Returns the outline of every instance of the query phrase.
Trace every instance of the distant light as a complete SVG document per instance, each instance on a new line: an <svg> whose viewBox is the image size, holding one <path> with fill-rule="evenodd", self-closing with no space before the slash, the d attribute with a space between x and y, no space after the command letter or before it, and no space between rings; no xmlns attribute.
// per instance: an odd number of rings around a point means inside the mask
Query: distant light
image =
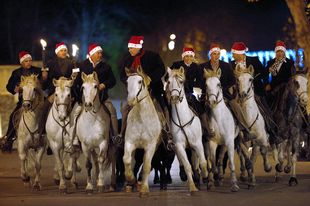
<svg viewBox="0 0 310 206"><path fill-rule="evenodd" d="M305 141L302 141L301 146L303 149L305 146Z"/></svg>
<svg viewBox="0 0 310 206"><path fill-rule="evenodd" d="M176 39L176 35L175 34L171 34L170 37L171 40L175 40Z"/></svg>
<svg viewBox="0 0 310 206"><path fill-rule="evenodd" d="M224 49L221 49L220 51L220 55L226 55L227 53L228 52Z"/></svg>
<svg viewBox="0 0 310 206"><path fill-rule="evenodd" d="M75 57L79 49L79 48L76 44L72 44L72 56Z"/></svg>
<svg viewBox="0 0 310 206"><path fill-rule="evenodd" d="M47 43L44 39L40 39L40 44L42 45L42 49L45 50L46 45L47 47Z"/></svg>
<svg viewBox="0 0 310 206"><path fill-rule="evenodd" d="M175 42L174 41L170 41L168 44L168 48L169 50L173 50L175 47Z"/></svg>

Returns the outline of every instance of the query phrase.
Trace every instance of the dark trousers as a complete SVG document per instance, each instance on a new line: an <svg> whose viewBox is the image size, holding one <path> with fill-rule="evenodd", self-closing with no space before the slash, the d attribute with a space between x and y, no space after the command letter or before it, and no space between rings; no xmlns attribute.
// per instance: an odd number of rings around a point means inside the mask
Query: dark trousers
<svg viewBox="0 0 310 206"><path fill-rule="evenodd" d="M22 107L22 103L23 102L19 101L10 116L8 128L6 133L7 139L7 141L13 141L13 140L16 135L16 131L14 127L15 115L15 113ZM16 124L15 126L17 126Z"/></svg>

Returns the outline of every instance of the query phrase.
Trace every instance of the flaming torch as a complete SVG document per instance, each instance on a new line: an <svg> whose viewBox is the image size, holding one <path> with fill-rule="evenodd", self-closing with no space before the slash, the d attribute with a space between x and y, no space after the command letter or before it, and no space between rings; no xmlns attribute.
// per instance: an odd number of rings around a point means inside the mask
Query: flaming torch
<svg viewBox="0 0 310 206"><path fill-rule="evenodd" d="M40 39L40 43L42 47L42 63L43 65L41 70L43 71L41 72L45 72L49 71L49 68L46 67L46 51L45 49L47 45L47 43L44 39Z"/></svg>
<svg viewBox="0 0 310 206"><path fill-rule="evenodd" d="M79 71L80 73L80 69L78 67L77 69L76 61L77 63L76 57L78 53L79 48L76 44L72 44L72 55L73 59L72 59L74 67L72 70L72 76L71 74L72 79L75 79Z"/></svg>

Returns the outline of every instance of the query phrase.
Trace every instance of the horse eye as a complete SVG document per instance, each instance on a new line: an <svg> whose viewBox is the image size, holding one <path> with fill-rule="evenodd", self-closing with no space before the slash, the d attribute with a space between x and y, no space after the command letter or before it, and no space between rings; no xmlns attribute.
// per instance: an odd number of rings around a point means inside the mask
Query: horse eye
<svg viewBox="0 0 310 206"><path fill-rule="evenodd" d="M98 87L98 85L95 85L94 88L97 89Z"/></svg>
<svg viewBox="0 0 310 206"><path fill-rule="evenodd" d="M141 80L137 83L141 84L142 82L142 80Z"/></svg>
<svg viewBox="0 0 310 206"><path fill-rule="evenodd" d="M56 92L55 94L56 98L58 96Z"/></svg>
<svg viewBox="0 0 310 206"><path fill-rule="evenodd" d="M180 83L181 84L183 84L185 82L181 80Z"/></svg>
<svg viewBox="0 0 310 206"><path fill-rule="evenodd" d="M167 81L168 86L170 83L170 81Z"/></svg>
<svg viewBox="0 0 310 206"><path fill-rule="evenodd" d="M300 86L298 82L298 81L294 80L293 83L294 81L294 85L298 90Z"/></svg>
<svg viewBox="0 0 310 206"><path fill-rule="evenodd" d="M250 78L249 81L252 82L253 80L253 78Z"/></svg>
<svg viewBox="0 0 310 206"><path fill-rule="evenodd" d="M220 82L219 84L218 82L217 87L221 87Z"/></svg>

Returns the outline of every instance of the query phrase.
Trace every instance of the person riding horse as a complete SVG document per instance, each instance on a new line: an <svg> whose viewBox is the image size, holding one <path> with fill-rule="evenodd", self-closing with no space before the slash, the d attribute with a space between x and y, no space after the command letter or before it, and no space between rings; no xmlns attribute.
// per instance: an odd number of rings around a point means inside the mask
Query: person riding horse
<svg viewBox="0 0 310 206"><path fill-rule="evenodd" d="M248 67L252 65L254 69L254 79L253 83L254 87L255 97L257 103L265 120L267 132L270 134L269 139L272 139L271 142L279 142L282 140L278 136L276 127L277 127L272 118L270 109L266 101L265 85L268 80L268 71L264 67L257 57L250 57L245 54L248 50L247 46L242 42L235 42L232 47L231 51L234 59L235 60L230 62L234 71L237 64L241 64L244 66Z"/></svg>
<svg viewBox="0 0 310 206"><path fill-rule="evenodd" d="M286 57L285 54L286 50L286 46L284 42L282 41L277 41L275 47L275 51L276 55L274 59L268 61L267 66L267 71L272 75L272 79L271 82L266 85L265 89L267 94L268 102L270 106L273 111L282 104L284 103L280 101L280 100L283 93L289 81L296 72L294 64L294 62Z"/></svg>
<svg viewBox="0 0 310 206"><path fill-rule="evenodd" d="M113 88L116 84L116 80L110 65L104 61L102 57L103 55L103 51L102 47L97 44L90 44L89 46L88 53L89 57L81 63L78 63L78 67L79 67L81 71L77 77L76 81L79 89L83 83L81 76L81 73L84 72L87 76L95 71L99 79L99 91L100 91L99 95L100 101L105 111L109 115L111 119L112 133L112 138L118 135L118 123L116 111L110 99L109 100L108 90ZM79 104L83 103L82 102L82 93L81 91L78 100ZM77 113L79 112L74 112Z"/></svg>
<svg viewBox="0 0 310 206"><path fill-rule="evenodd" d="M71 77L73 73L74 66L73 59L69 57L67 46L62 42L56 44L55 52L56 56L47 62L47 67L49 68L47 84L48 96L45 100L43 107L42 120L40 123L39 128L39 134L42 136L45 131L45 127L46 121L48 117L49 111L54 100L54 96L55 88L53 84L53 79L58 79L61 77L71 78ZM76 91L72 91L73 96L76 100L77 93ZM72 87L75 88L77 87Z"/></svg>
<svg viewBox="0 0 310 206"><path fill-rule="evenodd" d="M11 152L12 150L12 146L15 139L16 133L15 126L18 126L13 123L17 120L16 117L17 112L22 106L22 88L20 87L21 77L22 76L28 76L32 74L36 74L41 83L41 85L45 82L46 82L47 77L41 69L32 65L32 57L29 53L25 51L21 51L19 54L19 61L21 65L22 66L18 68L13 71L11 76L6 86L7 90L13 95L17 93L19 94L19 96L17 104L10 116L9 123L9 124L6 135L2 138L5 142L2 148L2 151L7 152Z"/></svg>
<svg viewBox="0 0 310 206"><path fill-rule="evenodd" d="M129 51L130 55L126 57L121 67L120 75L120 79L126 86L127 80L126 67L132 71L137 71L138 67L142 67L144 73L148 75L151 79L150 90L152 97L156 99L159 104L161 108L156 105L157 109L162 110L166 119L164 125L165 131L169 130L168 121L169 123L169 113L167 105L167 100L165 96L162 78L165 74L166 70L165 71L165 66L159 54L152 51L145 50L142 45L144 37L142 36L132 36L128 44ZM121 135L123 136L126 127L127 115L129 111L127 107L127 110L123 112ZM168 134L169 137L169 131Z"/></svg>

